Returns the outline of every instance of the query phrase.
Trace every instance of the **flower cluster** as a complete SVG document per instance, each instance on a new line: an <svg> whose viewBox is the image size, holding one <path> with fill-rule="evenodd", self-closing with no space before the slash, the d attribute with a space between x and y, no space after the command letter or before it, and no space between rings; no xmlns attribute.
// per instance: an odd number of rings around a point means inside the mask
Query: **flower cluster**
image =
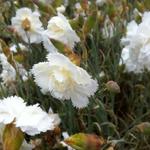
<svg viewBox="0 0 150 150"><path fill-rule="evenodd" d="M25 7L25 8L18 9L16 13L16 16L12 18L12 26L21 37L26 43L39 43L43 41L44 47L50 52L56 52L57 50L54 46L50 40L51 39L57 40L57 41L61 42L71 48L73 48L75 44L75 43L80 42L80 38L78 37L76 33L72 28L65 16L59 12L63 11L65 9L62 5L62 7L58 8L58 15L53 17L48 21L48 25L46 30L43 29L42 23L39 18L40 16L39 12L37 11L32 12L31 9Z"/></svg>

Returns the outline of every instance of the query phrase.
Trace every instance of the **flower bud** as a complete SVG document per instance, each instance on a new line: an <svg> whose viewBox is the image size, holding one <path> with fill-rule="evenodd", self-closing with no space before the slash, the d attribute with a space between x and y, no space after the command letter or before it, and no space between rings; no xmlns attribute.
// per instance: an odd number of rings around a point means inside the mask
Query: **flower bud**
<svg viewBox="0 0 150 150"><path fill-rule="evenodd" d="M67 138L64 142L73 148L77 150L82 150L80 149L89 150L100 150L100 149L105 142L103 138L101 137L99 137L93 134L88 134L81 133L73 135L71 137Z"/></svg>
<svg viewBox="0 0 150 150"><path fill-rule="evenodd" d="M118 84L117 83L117 82L111 80L112 81L108 81L106 84L106 87L108 91L115 93L120 93L120 88Z"/></svg>
<svg viewBox="0 0 150 150"><path fill-rule="evenodd" d="M150 123L148 122L143 122L141 123L135 127L137 130L144 134L149 135L150 135Z"/></svg>

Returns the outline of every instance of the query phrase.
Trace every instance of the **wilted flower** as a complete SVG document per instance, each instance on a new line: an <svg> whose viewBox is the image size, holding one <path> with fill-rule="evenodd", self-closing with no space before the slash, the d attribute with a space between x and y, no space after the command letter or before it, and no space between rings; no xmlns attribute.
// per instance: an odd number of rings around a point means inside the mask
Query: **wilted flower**
<svg viewBox="0 0 150 150"><path fill-rule="evenodd" d="M48 23L47 30L45 31L45 35L48 36L49 39L52 39L57 40L63 43L71 48L73 48L75 44L75 43L80 41L80 39L70 25L68 20L67 20L65 16L59 13L58 12L58 16L55 16L50 19Z"/></svg>
<svg viewBox="0 0 150 150"><path fill-rule="evenodd" d="M149 70L150 70L150 25L149 27L150 21L150 12L145 12L143 16L142 17L142 22L139 24L138 24L134 21L132 21L128 24L127 29L126 37L122 38L121 43L125 46L122 51L121 57L120 64L125 64L126 71L130 72L132 71L136 73L142 72L145 68Z"/></svg>
<svg viewBox="0 0 150 150"><path fill-rule="evenodd" d="M42 62L34 65L32 71L33 74L35 78L35 81L39 87L40 87L43 92L50 92L52 96L58 99L63 100L67 100L71 99L72 102L75 107L82 108L87 106L89 102L88 97L89 97L95 93L98 87L97 81L92 79L90 75L83 69L73 64L68 58L61 54L57 53L53 53L48 55L48 61L46 62Z"/></svg>
<svg viewBox="0 0 150 150"><path fill-rule="evenodd" d="M52 117L45 112L40 108L38 104L27 106L26 105L26 104L22 98L15 96L10 96L12 97L4 98L4 99L0 101L0 122L5 124L5 125L9 124L13 124L24 132L30 135L40 134L38 133L43 132L44 132L48 130L53 130L55 126L54 117Z"/></svg>
<svg viewBox="0 0 150 150"><path fill-rule="evenodd" d="M35 11L36 12L32 12L31 9L24 7L26 8L21 8L17 10L16 15L16 16L11 19L12 25L12 27L14 27L18 34L19 35L20 35L25 42L29 42L30 40L30 43L38 43L42 41L41 34L42 33L44 29L43 30L42 24L39 18L40 16L39 12Z"/></svg>

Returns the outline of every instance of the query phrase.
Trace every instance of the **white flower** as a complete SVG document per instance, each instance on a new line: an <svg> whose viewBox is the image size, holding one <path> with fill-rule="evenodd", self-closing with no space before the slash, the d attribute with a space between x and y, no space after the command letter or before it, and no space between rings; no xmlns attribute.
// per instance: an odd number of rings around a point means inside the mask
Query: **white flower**
<svg viewBox="0 0 150 150"><path fill-rule="evenodd" d="M32 69L32 72L35 77L35 81L40 88L41 86L41 90L45 92L50 92L52 96L58 99L67 100L71 99L72 102L75 107L82 108L87 106L89 102L88 97L92 96L96 91L98 87L97 81L92 79L90 75L83 69L73 64L68 58L61 54L57 53L52 53L48 55L48 61L46 62L42 62L34 65Z"/></svg>
<svg viewBox="0 0 150 150"><path fill-rule="evenodd" d="M58 13L64 13L66 9L64 5L62 5L56 8L56 9Z"/></svg>
<svg viewBox="0 0 150 150"><path fill-rule="evenodd" d="M33 135L41 133L39 132L44 132L48 130L52 130L54 129L54 125L53 123L54 119L52 118L45 112L40 108L38 104L35 105L29 106L28 106L25 108L21 114L21 115L16 121L16 127L20 127L22 131L28 133L26 134Z"/></svg>
<svg viewBox="0 0 150 150"><path fill-rule="evenodd" d="M0 123L7 124L13 123L14 124L24 132L28 134L29 135L33 135L38 134L42 132L44 132L48 130L53 130L55 126L55 122L54 117L48 114L41 109L38 104L27 106L26 105L26 104L22 98L16 96L12 97L14 96L6 98L0 101Z"/></svg>
<svg viewBox="0 0 150 150"><path fill-rule="evenodd" d="M135 21L131 21L128 25L127 28L127 32L126 37L123 37L121 41L124 46L125 46L122 51L121 57L120 64L125 64L126 70L126 71L130 72L132 71L136 73L139 73L146 69L150 70L150 49L150 25L149 27L150 21L150 12L145 12L142 18L142 22L139 24L138 25Z"/></svg>
<svg viewBox="0 0 150 150"><path fill-rule="evenodd" d="M22 98L15 96L13 97L12 95L11 97L5 98L4 99L0 101L0 122L6 124L7 124L11 123L17 119L15 118L18 118L23 110L24 110L25 106L25 104Z"/></svg>
<svg viewBox="0 0 150 150"><path fill-rule="evenodd" d="M35 11L36 12L32 12L31 9L24 7L26 8L21 8L17 10L16 15L16 16L11 19L12 25L25 42L29 42L30 39L30 43L40 43L42 41L41 34L42 33L44 29L43 30L42 24L39 18L40 16L39 12Z"/></svg>
<svg viewBox="0 0 150 150"><path fill-rule="evenodd" d="M73 48L75 44L76 43L80 41L80 39L77 35L75 31L73 30L65 16L59 13L58 12L58 16L55 16L50 19L48 23L47 30L46 29L45 33L48 37L50 39L54 39L59 41L65 44L71 48Z"/></svg>

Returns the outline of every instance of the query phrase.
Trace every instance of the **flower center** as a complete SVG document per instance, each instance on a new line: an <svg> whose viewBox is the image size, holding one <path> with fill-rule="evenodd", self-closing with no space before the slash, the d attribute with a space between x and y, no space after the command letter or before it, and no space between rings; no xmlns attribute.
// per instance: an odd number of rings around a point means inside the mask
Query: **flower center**
<svg viewBox="0 0 150 150"><path fill-rule="evenodd" d="M53 76L54 80L53 84L54 82L55 89L56 89L61 92L65 91L65 90L69 88L67 87L73 88L73 86L74 86L72 77L71 72L65 69L60 69L62 70L58 70L55 72L54 72Z"/></svg>
<svg viewBox="0 0 150 150"><path fill-rule="evenodd" d="M25 18L22 22L22 26L25 31L29 31L31 28L31 24L29 20L30 19Z"/></svg>

